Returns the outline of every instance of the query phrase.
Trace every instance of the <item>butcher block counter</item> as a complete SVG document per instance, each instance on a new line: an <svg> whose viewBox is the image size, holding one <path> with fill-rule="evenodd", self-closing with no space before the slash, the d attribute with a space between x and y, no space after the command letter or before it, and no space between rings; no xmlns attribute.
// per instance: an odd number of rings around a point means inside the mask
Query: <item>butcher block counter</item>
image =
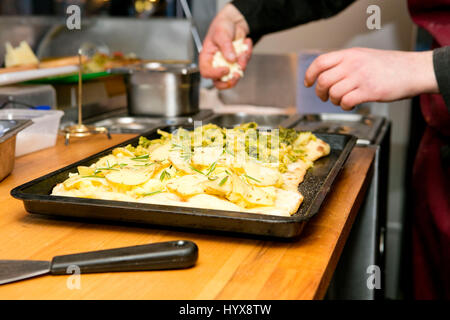
<svg viewBox="0 0 450 320"><path fill-rule="evenodd" d="M0 259L18 259L49 260L58 255L137 245L163 241L184 239L194 241L199 247L198 263L191 269L177 270L97 274L81 274L79 286L68 285L69 276L45 276L0 286L0 299L323 299L359 208L364 198L366 187L370 181L375 150L369 147L354 147L341 173L336 180L319 213L307 223L299 239L279 241L184 230L167 230L162 227L127 225L107 223L71 221L46 217L27 213L22 202L11 197L10 189L133 137L133 135L119 134L109 140L102 136L96 136L81 140L72 140L69 146L64 145L63 137L59 137L56 146L17 158L13 173L0 183Z"/></svg>

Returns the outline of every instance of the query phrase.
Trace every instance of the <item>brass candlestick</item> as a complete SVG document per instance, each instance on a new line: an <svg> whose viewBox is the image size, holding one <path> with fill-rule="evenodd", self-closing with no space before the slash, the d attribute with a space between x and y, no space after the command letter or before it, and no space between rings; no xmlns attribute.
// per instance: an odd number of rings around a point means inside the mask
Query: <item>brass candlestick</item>
<svg viewBox="0 0 450 320"><path fill-rule="evenodd" d="M78 124L66 127L63 131L65 136L65 144L68 145L69 143L70 137L76 137L81 138L97 134L103 134L103 133L107 135L108 139L112 139L108 129L105 127L99 127L82 124L82 52L81 48L78 52L79 61L78 86Z"/></svg>

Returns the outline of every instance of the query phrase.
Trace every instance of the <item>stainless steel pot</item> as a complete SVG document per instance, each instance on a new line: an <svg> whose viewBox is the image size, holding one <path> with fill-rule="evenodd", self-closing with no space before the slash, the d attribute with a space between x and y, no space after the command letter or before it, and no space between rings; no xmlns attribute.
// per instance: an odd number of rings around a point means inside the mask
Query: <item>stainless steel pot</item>
<svg viewBox="0 0 450 320"><path fill-rule="evenodd" d="M169 117L182 116L194 114L199 112L199 98L200 76L199 70L197 66L193 64L167 64L156 62L151 62L145 64L123 68L112 69L110 73L121 73L125 75L127 90L127 96L128 108L130 115L160 116Z"/></svg>
<svg viewBox="0 0 450 320"><path fill-rule="evenodd" d="M32 124L32 120L0 120L0 181L9 175L12 171L14 167L15 160L15 156L16 136L18 132L24 129Z"/></svg>

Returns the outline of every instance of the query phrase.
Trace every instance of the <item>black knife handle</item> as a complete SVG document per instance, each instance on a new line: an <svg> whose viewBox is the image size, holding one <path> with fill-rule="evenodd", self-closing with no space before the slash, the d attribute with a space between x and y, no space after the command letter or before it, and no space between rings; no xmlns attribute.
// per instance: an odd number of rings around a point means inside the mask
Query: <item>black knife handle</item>
<svg viewBox="0 0 450 320"><path fill-rule="evenodd" d="M77 266L80 273L118 272L155 270L187 268L194 265L198 257L198 246L193 242L185 240L173 241L157 243L105 250L60 256L56 256L52 260L50 268L50 273L54 275L59 275L72 274Z"/></svg>

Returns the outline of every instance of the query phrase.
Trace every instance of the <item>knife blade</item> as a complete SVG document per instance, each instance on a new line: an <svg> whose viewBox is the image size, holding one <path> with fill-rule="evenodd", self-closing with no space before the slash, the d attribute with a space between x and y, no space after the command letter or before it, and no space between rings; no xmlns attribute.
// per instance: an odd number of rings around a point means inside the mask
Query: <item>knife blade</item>
<svg viewBox="0 0 450 320"><path fill-rule="evenodd" d="M0 260L0 285L47 274L56 275L67 275L73 273L68 271L71 267L76 266L79 270L81 274L86 273L121 272L158 270L187 268L192 267L196 263L198 256L198 247L194 242L186 240L179 240L150 244L88 252L68 255L56 256L50 261L28 260Z"/></svg>

